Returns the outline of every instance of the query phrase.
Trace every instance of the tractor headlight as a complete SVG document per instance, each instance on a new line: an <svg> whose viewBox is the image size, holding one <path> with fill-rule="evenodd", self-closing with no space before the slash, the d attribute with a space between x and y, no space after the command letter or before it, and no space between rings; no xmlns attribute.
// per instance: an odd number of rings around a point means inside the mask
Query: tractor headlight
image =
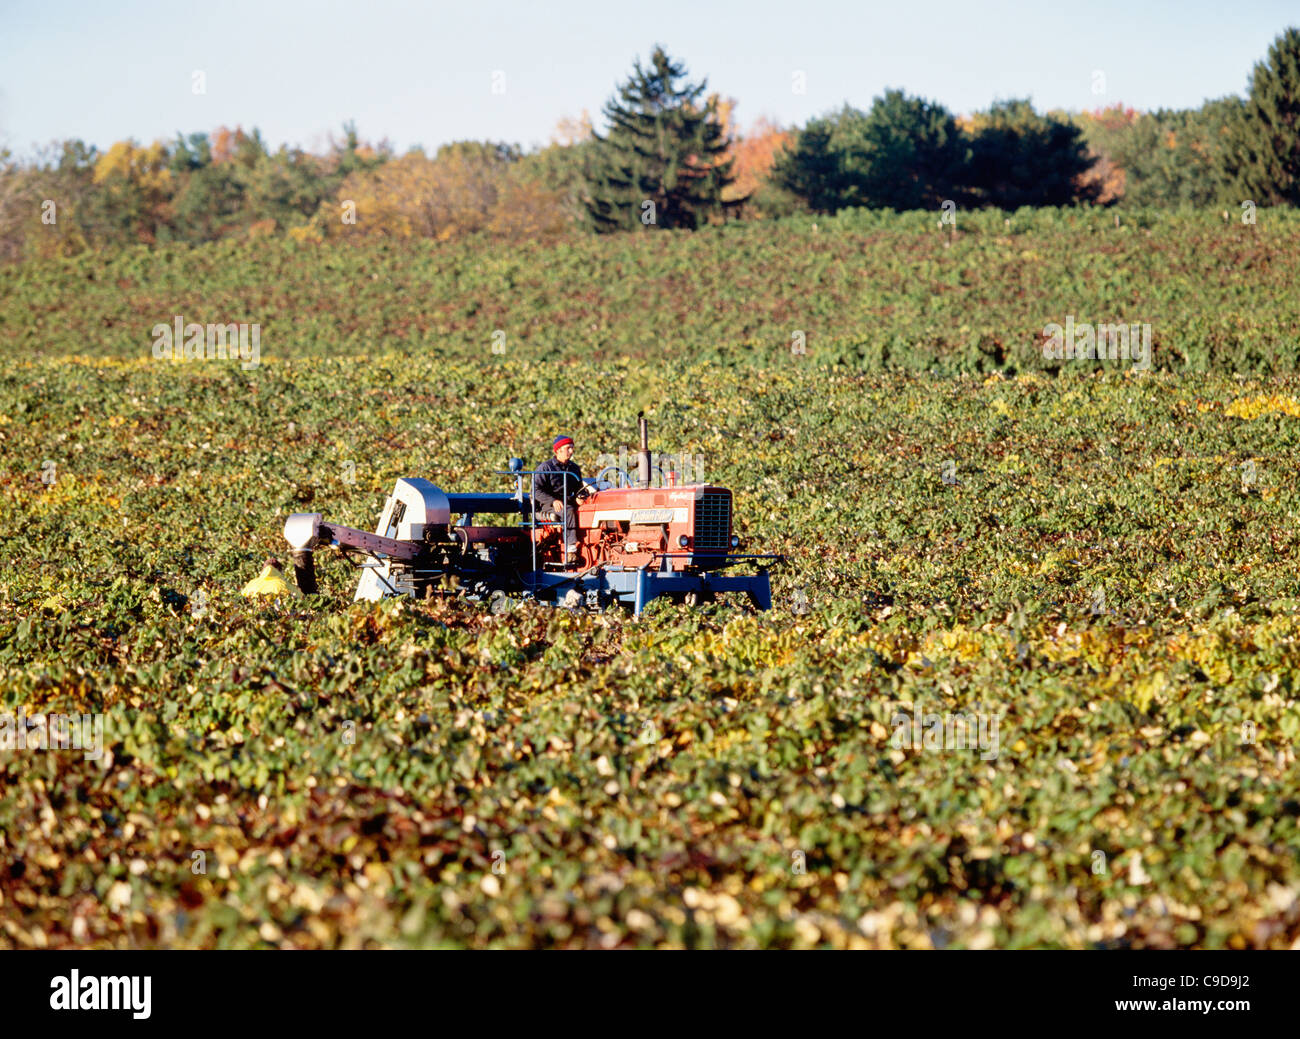
<svg viewBox="0 0 1300 1039"><path fill-rule="evenodd" d="M736 549L740 547L740 540L738 536L733 534L731 538L731 548Z"/></svg>
<svg viewBox="0 0 1300 1039"><path fill-rule="evenodd" d="M684 549L688 547L690 539L686 534L680 535L678 540L679 546Z"/></svg>

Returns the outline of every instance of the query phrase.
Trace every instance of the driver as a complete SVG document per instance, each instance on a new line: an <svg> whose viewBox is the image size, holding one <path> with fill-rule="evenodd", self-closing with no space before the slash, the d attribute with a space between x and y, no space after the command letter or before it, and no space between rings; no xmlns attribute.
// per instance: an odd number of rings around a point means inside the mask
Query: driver
<svg viewBox="0 0 1300 1039"><path fill-rule="evenodd" d="M543 519L549 515L564 522L565 566L574 565L578 562L576 550L577 524L576 504L592 491L583 483L580 468L571 461L574 453L574 443L571 437L560 435L553 442L553 457L537 468L534 486L534 498Z"/></svg>

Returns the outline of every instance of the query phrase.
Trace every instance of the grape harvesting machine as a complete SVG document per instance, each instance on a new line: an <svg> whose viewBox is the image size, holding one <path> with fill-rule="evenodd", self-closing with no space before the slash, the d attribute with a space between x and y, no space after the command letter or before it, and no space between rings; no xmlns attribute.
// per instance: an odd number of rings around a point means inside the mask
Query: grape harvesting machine
<svg viewBox="0 0 1300 1039"><path fill-rule="evenodd" d="M769 567L784 560L781 555L744 553L733 528L733 496L729 489L705 483L677 486L672 472L660 475L661 486L652 486L647 421L638 415L640 446L634 475L613 466L583 481L592 492L574 506L577 523L576 561L566 561L562 521L532 508L538 474L515 457L500 474L514 479L514 493L449 493L420 477L402 477L385 503L375 533L328 522L320 512L289 515L284 527L299 588L305 595L317 592L314 552L332 546L363 570L354 599L371 601L391 596L429 597L449 592L498 601L510 596L530 597L571 607L601 608L615 602L631 607L637 616L649 602L662 596L691 606L710 601L720 593L743 593L759 611L771 609ZM758 571L746 574L726 573L739 564ZM478 517L493 517L499 524L479 525Z"/></svg>

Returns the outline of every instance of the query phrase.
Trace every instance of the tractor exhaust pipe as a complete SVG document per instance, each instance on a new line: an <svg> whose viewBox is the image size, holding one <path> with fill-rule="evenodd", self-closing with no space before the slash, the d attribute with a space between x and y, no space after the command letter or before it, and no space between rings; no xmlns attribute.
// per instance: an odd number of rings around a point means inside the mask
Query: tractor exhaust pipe
<svg viewBox="0 0 1300 1039"><path fill-rule="evenodd" d="M643 412L638 412L638 423L640 444L637 459L637 487L641 489L649 487L651 476L651 462L648 439L648 424Z"/></svg>

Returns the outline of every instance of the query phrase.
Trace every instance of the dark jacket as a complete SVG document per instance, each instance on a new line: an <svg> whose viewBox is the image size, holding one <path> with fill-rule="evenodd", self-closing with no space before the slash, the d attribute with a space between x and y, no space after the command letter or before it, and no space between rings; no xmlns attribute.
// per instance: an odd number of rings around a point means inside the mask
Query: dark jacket
<svg viewBox="0 0 1300 1039"><path fill-rule="evenodd" d="M577 492L583 487L580 468L572 461L562 463L553 457L540 465L536 471L535 484L535 497L539 506L550 508L554 503L563 499L568 505L574 505Z"/></svg>

